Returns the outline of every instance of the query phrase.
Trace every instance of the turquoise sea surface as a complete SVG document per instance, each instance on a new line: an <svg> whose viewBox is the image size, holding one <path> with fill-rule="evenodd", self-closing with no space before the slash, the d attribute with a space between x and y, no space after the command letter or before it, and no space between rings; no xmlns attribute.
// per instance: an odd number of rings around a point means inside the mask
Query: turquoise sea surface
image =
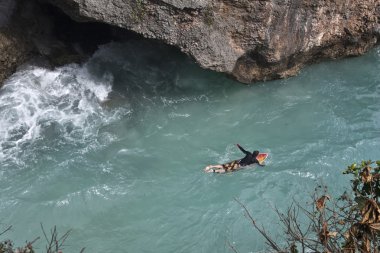
<svg viewBox="0 0 380 253"><path fill-rule="evenodd" d="M303 69L299 76L283 80L258 83L246 86L217 73L201 69L192 60L170 47L148 41L131 41L124 43L111 43L100 47L86 63L67 65L52 70L30 65L21 69L10 78L0 90L0 219L3 226L12 225L13 229L1 238L13 238L18 245L42 235L40 223L47 229L56 225L61 233L73 229L64 252L78 252L84 246L87 252L178 252L211 253L232 252L227 243L231 243L240 253L265 251L266 246L263 239L252 227L234 197L244 203L258 222L277 238L281 229L274 208L285 211L293 200L306 203L317 184L326 184L333 196L349 188L349 177L341 174L348 164L363 160L380 159L380 48L375 48L364 56L320 63ZM238 172L220 175L203 173L203 168L209 164L221 163L240 158L244 155L235 147L236 142L251 151L256 149L270 154L265 167L251 166ZM35 244L38 249L44 249L45 242L41 239Z"/></svg>

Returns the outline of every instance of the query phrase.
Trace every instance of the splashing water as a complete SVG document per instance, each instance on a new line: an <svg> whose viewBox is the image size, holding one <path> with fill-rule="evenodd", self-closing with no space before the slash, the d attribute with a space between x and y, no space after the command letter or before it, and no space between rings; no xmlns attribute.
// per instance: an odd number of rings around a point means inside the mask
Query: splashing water
<svg viewBox="0 0 380 253"><path fill-rule="evenodd" d="M330 186L332 193L341 192L347 187L349 178L340 175L346 165L356 161L380 158L380 50L376 49L362 57L320 64L305 69L298 77L248 86L241 85L221 75L200 69L190 60L171 48L157 43L135 41L126 43L113 43L102 46L84 65L69 65L52 70L30 65L14 74L0 90L0 216L5 224L12 224L14 228L10 235L21 243L39 235L39 221L46 227L57 225L60 230L73 229L70 252L85 246L89 252L231 252L225 241L233 243L240 252L252 252L266 249L262 238L252 230L241 209L233 199L237 197L251 210L257 220L266 225L269 232L276 233L279 228L272 223L276 216L270 209L274 206L284 210L294 198L304 203L317 183L323 182ZM270 156L264 168L254 166L238 172L224 175L204 174L202 170L206 164L227 162L242 156L234 143L239 143L247 149L269 152Z"/></svg>
<svg viewBox="0 0 380 253"><path fill-rule="evenodd" d="M56 141L77 142L89 143L94 136L94 132L102 125L128 114L128 108L118 108L118 112L107 110L102 107L112 89L113 75L106 72L98 76L89 73L87 65L81 67L74 64L52 70L31 66L15 74L5 85L1 91L0 102L0 109L2 113L0 117L0 159L6 163L14 163L18 166L22 166L29 162L28 155L22 158L27 149L32 149L37 145L41 145L40 141L51 138Z"/></svg>

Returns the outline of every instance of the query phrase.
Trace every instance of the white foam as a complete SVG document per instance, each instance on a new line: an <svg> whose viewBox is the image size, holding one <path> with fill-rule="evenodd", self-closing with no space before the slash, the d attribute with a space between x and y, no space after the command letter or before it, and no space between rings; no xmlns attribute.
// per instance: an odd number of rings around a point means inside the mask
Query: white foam
<svg viewBox="0 0 380 253"><path fill-rule="evenodd" d="M14 74L4 85L0 91L0 160L4 161L12 157L16 159L15 154L23 152L22 147L46 136L57 135L61 138L77 139L79 134L83 138L96 134L99 127L103 121L109 122L108 117L115 117L121 113L112 112L101 106L102 102L106 100L112 89L113 77L111 73L96 75L89 73L87 65L81 66L74 64L51 70L38 67L29 67ZM126 114L124 108L121 114Z"/></svg>
<svg viewBox="0 0 380 253"><path fill-rule="evenodd" d="M185 113L187 114L175 113L173 112L169 114L169 118L187 118L191 116L192 115Z"/></svg>

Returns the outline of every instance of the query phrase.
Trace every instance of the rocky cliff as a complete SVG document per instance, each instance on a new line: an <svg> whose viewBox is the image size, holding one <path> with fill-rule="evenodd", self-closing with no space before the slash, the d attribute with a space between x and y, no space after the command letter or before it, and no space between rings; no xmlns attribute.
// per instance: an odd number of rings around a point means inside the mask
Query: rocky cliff
<svg viewBox="0 0 380 253"><path fill-rule="evenodd" d="M71 36L77 37L75 44L84 43L84 48L94 47L97 42L104 43L116 29L120 33L128 30L133 31L147 38L157 39L177 47L192 57L203 67L232 75L241 82L248 83L256 81L283 78L297 74L304 65L323 59L360 55L380 42L380 0L347 1L339 0L192 0L19 0L4 0L0 5L0 83L31 55L48 56L56 64L63 64L79 58L72 46ZM75 22L61 21L67 19L46 6L55 4ZM16 9L12 19L12 9ZM18 8L14 7L18 1Z"/></svg>
<svg viewBox="0 0 380 253"><path fill-rule="evenodd" d="M53 67L68 63L79 62L85 59L89 56L96 50L98 45L106 43L114 39L113 33L121 30L108 25L88 22L80 23L72 21L69 17L50 5L45 5L41 2L36 0L2 0L0 4L0 87L4 80L8 77L22 64L27 61L32 60L34 64L43 64L44 67ZM123 36L129 34L124 30L122 30Z"/></svg>
<svg viewBox="0 0 380 253"><path fill-rule="evenodd" d="M23 38L22 34L14 30L13 24L9 26L11 15L15 7L15 1L11 0L4 0L0 5L0 87L3 80L11 74L16 68L20 64L26 59L30 51L28 46Z"/></svg>
<svg viewBox="0 0 380 253"><path fill-rule="evenodd" d="M296 74L304 65L321 59L360 55L378 43L380 36L380 0L355 0L351 1L339 0L127 0L44 0L59 7L72 18L80 22L93 21L105 23L137 32L145 37L157 39L176 46L196 60L202 67L230 74L240 81L246 83L262 80L288 77Z"/></svg>

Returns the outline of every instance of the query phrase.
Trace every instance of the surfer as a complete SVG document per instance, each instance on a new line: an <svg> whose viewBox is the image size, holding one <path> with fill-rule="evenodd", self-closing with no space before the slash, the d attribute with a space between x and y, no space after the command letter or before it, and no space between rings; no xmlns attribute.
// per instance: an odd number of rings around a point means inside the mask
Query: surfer
<svg viewBox="0 0 380 253"><path fill-rule="evenodd" d="M238 144L236 144L239 149L245 154L245 157L241 159L232 161L228 163L216 165L210 165L205 167L204 171L207 173L213 172L214 173L222 173L234 171L239 169L242 167L257 163L258 165L263 166L256 158L260 152L256 150L256 151L251 152L247 151Z"/></svg>

